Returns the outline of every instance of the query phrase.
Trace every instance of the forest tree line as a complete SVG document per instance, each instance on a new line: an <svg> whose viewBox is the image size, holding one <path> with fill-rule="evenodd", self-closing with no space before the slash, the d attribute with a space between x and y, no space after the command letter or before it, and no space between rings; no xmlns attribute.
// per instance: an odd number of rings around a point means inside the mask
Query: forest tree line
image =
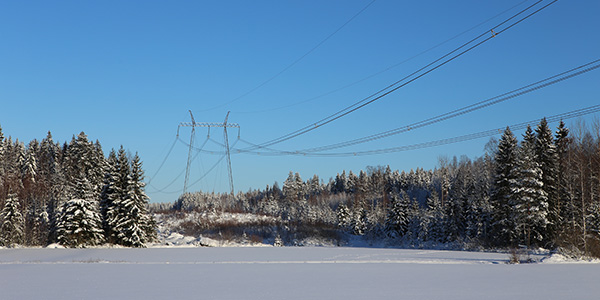
<svg viewBox="0 0 600 300"><path fill-rule="evenodd" d="M0 214L0 245L5 246L25 245L30 246L43 246L54 243L58 243L68 247L81 247L98 245L107 243L133 247L142 247L148 242L156 239L156 223L147 210L148 198L144 191L144 175L140 158L136 153L132 158L122 147L117 151L113 149L106 158L99 142L92 143L83 132L62 145L53 141L50 131L42 141L32 140L26 145L18 140L13 141L11 137L5 138L0 127L0 206L2 210Z"/></svg>
<svg viewBox="0 0 600 300"><path fill-rule="evenodd" d="M343 171L325 183L316 175L305 181L296 173L290 172L281 189L277 183L262 190L253 190L235 195L196 192L182 195L170 209L177 211L225 211L254 213L280 217L292 231L299 226L319 228L335 228L348 233L385 241L392 245L420 247L434 247L442 245L469 245L490 248L543 247L549 249L561 248L600 257L600 127L596 121L592 130L581 123L571 133L562 121L555 132L543 118L535 128L528 127L520 142L508 126L498 141L492 140L484 156L472 160L466 157L440 160L439 166L432 170L393 171L388 167L371 167L357 173ZM154 208L166 208L164 204Z"/></svg>

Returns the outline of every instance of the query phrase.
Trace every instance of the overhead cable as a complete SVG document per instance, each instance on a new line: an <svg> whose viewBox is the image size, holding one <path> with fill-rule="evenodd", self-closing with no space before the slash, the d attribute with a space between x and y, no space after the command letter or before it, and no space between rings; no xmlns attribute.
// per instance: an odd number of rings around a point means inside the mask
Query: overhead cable
<svg viewBox="0 0 600 300"><path fill-rule="evenodd" d="M357 17L377 0L373 0L364 7L344 23L334 31L312 48L283 69L260 84L241 95L227 102L221 104L201 111L208 111L223 107L239 100L259 89L278 77L291 68L297 64L306 57L313 52L336 34Z"/></svg>
<svg viewBox="0 0 600 300"><path fill-rule="evenodd" d="M540 0L500 23L491 29L485 32L425 66L403 78L365 98L329 116L295 131L263 143L260 146L266 147L286 141L316 129L334 121L382 98L411 83L450 62L513 27L551 5L558 0L555 0L544 6L532 12L502 29L498 29L500 27L528 11L544 0ZM488 37L453 56L447 59L446 58L475 42L486 35L488 35Z"/></svg>
<svg viewBox="0 0 600 300"><path fill-rule="evenodd" d="M412 56L392 65L387 67L384 69L367 76L353 82L313 97L294 103L273 108L269 108L261 110L249 111L233 111L237 114L247 114L267 112L274 111L296 106L310 102L327 96L337 92L356 85L393 69L433 50L485 24L496 18L517 7L528 1L529 0L525 0L491 17L480 23L435 45Z"/></svg>
<svg viewBox="0 0 600 300"><path fill-rule="evenodd" d="M322 153L315 153L296 151L263 152L247 151L239 151L239 153L267 156L278 156L289 155L313 157L337 157L360 156L381 154L414 150L438 146L450 144L492 136L503 133L504 127L494 129L455 137L432 141L408 145L395 147L372 150L350 152ZM597 105L548 117L545 119L550 123L582 116L594 113L600 112L600 105ZM538 119L507 126L515 131L524 129L530 124L540 121Z"/></svg>
<svg viewBox="0 0 600 300"><path fill-rule="evenodd" d="M300 152L317 152L340 148L376 140L430 125L453 118L484 108L503 102L546 87L600 68L600 59L599 59L550 77L497 96L437 116L424 120L383 132L352 140L324 146L311 148L300 150Z"/></svg>

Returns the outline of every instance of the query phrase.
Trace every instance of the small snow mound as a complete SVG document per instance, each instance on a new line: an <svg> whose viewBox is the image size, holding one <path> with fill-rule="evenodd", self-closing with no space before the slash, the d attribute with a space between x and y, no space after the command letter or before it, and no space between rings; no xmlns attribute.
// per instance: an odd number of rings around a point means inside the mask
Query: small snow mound
<svg viewBox="0 0 600 300"><path fill-rule="evenodd" d="M51 249L56 249L65 248L65 247L57 243L51 243L53 244L49 244L49 245L45 247Z"/></svg>
<svg viewBox="0 0 600 300"><path fill-rule="evenodd" d="M546 258L541 261L544 263L557 264L566 263L570 264L577 263L600 263L600 259L594 258L579 258L569 257L569 256L558 253L553 253L553 254Z"/></svg>
<svg viewBox="0 0 600 300"><path fill-rule="evenodd" d="M197 243L197 239L193 237L189 236L185 236L179 233L174 232L169 235L169 236L165 238L165 243L166 245L175 246L181 246L188 245L192 246L196 244Z"/></svg>
<svg viewBox="0 0 600 300"><path fill-rule="evenodd" d="M213 239L206 237L203 237L199 238L199 245L207 247L216 247L220 246L220 242L214 239Z"/></svg>

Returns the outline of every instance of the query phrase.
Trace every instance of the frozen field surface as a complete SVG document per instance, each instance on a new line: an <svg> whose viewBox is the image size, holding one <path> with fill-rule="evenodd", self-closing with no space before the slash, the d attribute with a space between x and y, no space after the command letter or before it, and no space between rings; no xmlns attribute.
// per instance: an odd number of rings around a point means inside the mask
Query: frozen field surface
<svg viewBox="0 0 600 300"><path fill-rule="evenodd" d="M507 265L508 254L458 251L308 247L223 247L225 248L70 249L0 249L0 299L7 299L600 299L600 264L567 262L559 257L545 258L541 256L532 257L541 263L516 265Z"/></svg>

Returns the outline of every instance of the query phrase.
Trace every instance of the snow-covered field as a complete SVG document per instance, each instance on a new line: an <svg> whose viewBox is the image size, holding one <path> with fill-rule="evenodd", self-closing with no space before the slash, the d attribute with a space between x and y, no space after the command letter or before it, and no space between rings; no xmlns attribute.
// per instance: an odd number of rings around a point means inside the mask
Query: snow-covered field
<svg viewBox="0 0 600 300"><path fill-rule="evenodd" d="M0 299L7 299L600 299L600 264L567 262L558 256L547 258L540 256L532 257L542 262L533 264L507 265L507 254L457 251L310 247L243 247L189 248L173 247L140 249L115 248L109 249L0 249Z"/></svg>

